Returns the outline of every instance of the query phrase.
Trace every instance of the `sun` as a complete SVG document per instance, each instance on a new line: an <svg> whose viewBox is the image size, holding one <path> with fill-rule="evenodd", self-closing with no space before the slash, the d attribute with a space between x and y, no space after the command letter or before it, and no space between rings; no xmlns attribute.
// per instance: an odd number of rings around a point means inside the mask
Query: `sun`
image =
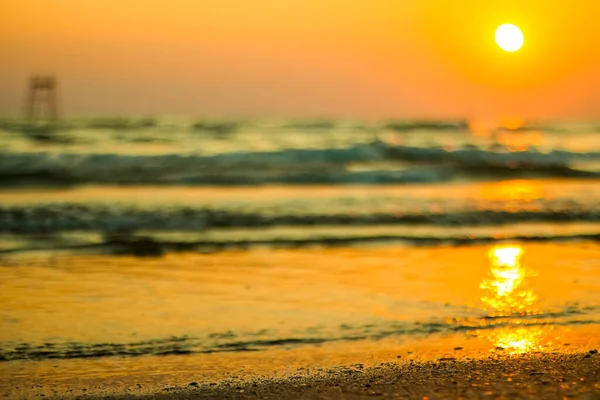
<svg viewBox="0 0 600 400"><path fill-rule="evenodd" d="M503 24L497 28L495 37L498 45L501 49L507 52L515 52L521 49L524 43L524 37L522 32L518 26L511 24Z"/></svg>

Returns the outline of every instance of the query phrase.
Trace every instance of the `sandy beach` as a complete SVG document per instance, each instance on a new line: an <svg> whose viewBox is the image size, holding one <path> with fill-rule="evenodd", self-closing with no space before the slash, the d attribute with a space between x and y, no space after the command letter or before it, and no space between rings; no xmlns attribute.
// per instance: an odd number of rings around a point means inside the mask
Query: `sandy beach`
<svg viewBox="0 0 600 400"><path fill-rule="evenodd" d="M109 399L235 399L239 400L270 399L324 399L339 400L380 398L387 399L585 399L591 400L600 398L600 357L596 348L583 353L558 354L498 355L479 358L462 358L446 357L426 362L390 362L367 367L361 364L311 371L303 368L281 378L265 378L233 379L212 383L191 381L187 384L155 386L151 389L141 384L132 384L135 379L110 387L94 384L79 386L53 386L34 385L27 395L3 392L3 398Z"/></svg>
<svg viewBox="0 0 600 400"><path fill-rule="evenodd" d="M327 399L339 400L380 398L387 399L397 398L412 399L533 399L600 399L600 358L596 349L587 353L567 355L554 354L541 354L506 357L502 356L473 360L457 360L453 358L443 358L437 361L421 363L389 363L366 369L360 364L307 376L298 375L279 380L259 380L248 382L229 382L218 385L191 385L186 388L175 388L155 394L138 396L144 399L182 399L195 398L218 399Z"/></svg>
<svg viewBox="0 0 600 400"><path fill-rule="evenodd" d="M322 346L304 346L263 351L215 353L179 356L103 358L32 361L15 361L0 363L0 395L7 399L41 398L64 399L238 399L361 399L365 398L402 399L598 399L600 392L600 356L597 349L597 330L593 327L576 329L556 329L553 337L565 339L542 351L517 354L514 348L492 348L488 340L476 337L465 339L463 335L433 335L402 340L392 339L335 343ZM525 343L531 338L523 337L513 345Z"/></svg>

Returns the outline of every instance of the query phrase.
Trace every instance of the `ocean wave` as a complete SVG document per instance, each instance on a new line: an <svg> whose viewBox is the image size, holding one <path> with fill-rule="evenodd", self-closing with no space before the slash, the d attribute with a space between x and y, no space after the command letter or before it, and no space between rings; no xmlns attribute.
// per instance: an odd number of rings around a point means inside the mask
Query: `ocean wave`
<svg viewBox="0 0 600 400"><path fill-rule="evenodd" d="M399 132L409 132L421 130L446 131L467 131L469 128L467 121L442 121L424 120L422 121L390 121L385 124L384 127L391 130Z"/></svg>
<svg viewBox="0 0 600 400"><path fill-rule="evenodd" d="M275 331L265 330L254 332L232 332L214 333L204 336L181 336L127 343L102 343L52 342L40 344L18 343L0 343L0 361L92 358L109 357L126 357L201 354L232 352L265 351L269 349L286 348L343 341L370 340L379 340L390 337L413 336L423 336L446 333L491 331L500 328L527 328L543 326L568 326L600 323L592 314L597 310L593 308L576 313L559 311L551 315L529 316L517 316L499 319L490 324L484 316L467 319L461 318L449 318L444 321L414 322L384 321L378 324L356 325L344 324L336 328L313 327L292 336L282 335Z"/></svg>
<svg viewBox="0 0 600 400"><path fill-rule="evenodd" d="M280 130L294 130L313 131L332 130L340 126L349 126L356 129L386 129L399 132L408 132L421 130L436 131L451 131L468 130L468 125L467 121L405 120L396 120L366 123L323 118L319 119L296 119L289 121L265 121L255 120L202 118L194 120L178 120L175 125L179 129L185 129L222 134L232 133L245 126L257 126L262 128L266 126L275 127ZM63 120L58 122L43 124L35 124L24 120L4 118L0 119L0 129L18 132L26 132L34 128L38 129L42 127L65 131L76 129L129 130L150 129L166 125L172 125L173 121L165 122L158 118L106 117L96 117L98 118L75 119Z"/></svg>
<svg viewBox="0 0 600 400"><path fill-rule="evenodd" d="M7 250L0 249L0 254L19 253L41 251L55 253L74 252L90 254L117 255L129 255L139 257L159 257L169 253L178 252L192 252L213 253L221 251L238 251L267 246L273 248L302 248L318 246L323 247L346 247L356 245L391 243L402 243L414 246L463 246L517 242L525 243L542 242L600 241L600 233L594 234L554 235L521 236L517 235L499 238L491 236L483 237L460 236L424 237L409 235L366 236L326 237L299 239L285 238L281 239L255 240L248 239L223 241L215 240L202 240L183 242L170 242L157 240L150 236L120 235L109 235L105 237L103 242L90 244L78 244L70 245L63 241L59 243L51 238L43 245L39 246L40 237L31 240L29 246L12 248Z"/></svg>
<svg viewBox="0 0 600 400"><path fill-rule="evenodd" d="M23 233L46 233L64 231L114 231L125 230L198 231L219 228L262 228L276 226L359 226L371 225L426 224L437 226L464 226L501 225L528 222L593 222L600 221L600 210L594 206L560 207L560 205L549 205L548 209L532 210L526 208L510 210L494 209L448 211L444 212L407 211L403 212L319 213L310 210L306 212L270 211L240 211L207 207L138 208L125 205L91 205L72 203L58 203L23 206L0 206L0 232Z"/></svg>
<svg viewBox="0 0 600 400"><path fill-rule="evenodd" d="M23 153L6 152L0 153L0 176L4 184L44 182L57 183L179 184L201 184L232 185L255 184L366 184L440 182L471 177L520 176L600 177L600 171L586 169L584 164L600 162L600 152L577 153L557 150L549 153L531 151L513 152L498 152L474 149L447 150L442 148L426 147L391 146L381 142L341 148L319 149L288 149L270 152L240 152L220 154L211 156L172 154L146 156L113 154ZM417 163L409 167L400 164L382 169L376 164L383 161ZM352 170L352 165L362 164L366 167L361 171Z"/></svg>
<svg viewBox="0 0 600 400"><path fill-rule="evenodd" d="M223 251L237 251L268 247L273 248L345 247L357 245L386 244L390 243L414 246L467 246L508 242L547 242L600 241L600 231L598 224L590 227L582 227L563 233L546 233L543 226L538 231L519 228L512 234L500 234L491 230L468 234L458 230L448 229L432 233L417 229L417 232L409 226L396 227L397 234L380 229L374 230L354 228L344 232L334 229L316 230L302 228L296 232L252 230L241 231L229 230L205 233L183 232L145 231L137 232L124 230L91 233L75 232L56 234L41 233L25 235L1 234L0 255L6 256L34 252L76 254L131 255L139 257L159 257L168 253L183 252L213 253Z"/></svg>

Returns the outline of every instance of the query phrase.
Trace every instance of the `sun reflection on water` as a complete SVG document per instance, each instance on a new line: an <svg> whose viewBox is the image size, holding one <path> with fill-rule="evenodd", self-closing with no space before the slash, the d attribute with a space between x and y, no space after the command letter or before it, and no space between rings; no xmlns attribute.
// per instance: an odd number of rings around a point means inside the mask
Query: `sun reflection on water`
<svg viewBox="0 0 600 400"><path fill-rule="evenodd" d="M490 341L496 349L504 350L510 354L518 354L541 351L551 344L548 339L549 334L555 328L551 325L542 325L540 326L524 326L497 328L488 332L479 332L480 336Z"/></svg>
<svg viewBox="0 0 600 400"><path fill-rule="evenodd" d="M532 289L527 287L527 278L536 275L533 271L528 270L523 266L522 259L523 249L519 246L509 246L505 247L495 247L489 252L490 266L490 273L488 277L481 282L480 287L485 293L480 299L488 308L494 310L489 316L534 315L542 312L534 307L537 298Z"/></svg>
<svg viewBox="0 0 600 400"><path fill-rule="evenodd" d="M480 299L489 311L489 319L480 326L498 326L491 329L483 329L477 330L477 336L490 341L496 349L504 350L511 354L525 353L543 350L549 344L548 339L549 333L553 330L553 326L545 324L541 321L528 321L521 317L540 315L542 311L536 305L538 298L534 292L528 285L528 278L535 276L534 272L525 268L523 261L523 248L519 246L496 246L489 251L490 270L488 276L480 283L480 288L484 293Z"/></svg>

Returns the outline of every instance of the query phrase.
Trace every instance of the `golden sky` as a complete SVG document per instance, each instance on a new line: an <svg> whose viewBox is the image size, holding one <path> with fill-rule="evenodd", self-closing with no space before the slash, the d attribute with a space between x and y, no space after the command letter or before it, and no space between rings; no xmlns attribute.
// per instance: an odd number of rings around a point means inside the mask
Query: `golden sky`
<svg viewBox="0 0 600 400"><path fill-rule="evenodd" d="M200 115L395 117L474 117L577 118L600 119L600 2L594 0L241 0L4 0L0 1L0 113L10 115L20 112L27 78L32 73L55 73L59 78L64 108L71 115L185 114ZM506 54L494 42L495 28L502 23L512 23L522 27L526 43L520 52Z"/></svg>

